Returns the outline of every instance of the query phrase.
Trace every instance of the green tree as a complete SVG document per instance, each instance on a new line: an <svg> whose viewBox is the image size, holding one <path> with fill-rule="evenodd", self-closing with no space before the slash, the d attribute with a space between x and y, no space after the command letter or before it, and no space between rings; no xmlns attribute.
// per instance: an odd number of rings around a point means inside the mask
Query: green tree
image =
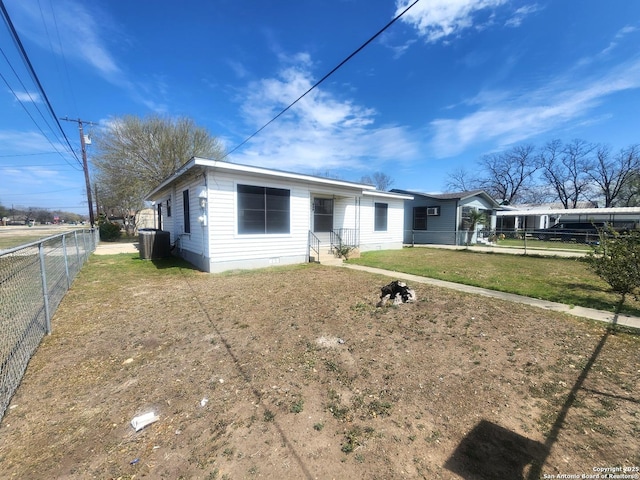
<svg viewBox="0 0 640 480"><path fill-rule="evenodd" d="M223 158L224 152L222 144L205 129L196 125L193 120L184 117L173 119L155 115L144 118L129 116L114 119L107 128L95 135L95 143L97 151L92 160L96 170L95 180L98 196L98 204L100 212L116 211L127 220L128 216L134 218L144 206L144 196L192 157L196 156L213 159Z"/></svg>
<svg viewBox="0 0 640 480"><path fill-rule="evenodd" d="M600 233L600 242L587 257L590 266L596 274L609 284L612 290L621 296L617 311L619 311L628 295L632 294L637 296L640 285L640 229L622 233L609 229Z"/></svg>
<svg viewBox="0 0 640 480"><path fill-rule="evenodd" d="M463 211L463 228L466 228L467 233L466 236L466 245L469 246L473 238L473 236L476 231L476 226L485 224L487 220L485 213L475 208L469 208L465 207Z"/></svg>

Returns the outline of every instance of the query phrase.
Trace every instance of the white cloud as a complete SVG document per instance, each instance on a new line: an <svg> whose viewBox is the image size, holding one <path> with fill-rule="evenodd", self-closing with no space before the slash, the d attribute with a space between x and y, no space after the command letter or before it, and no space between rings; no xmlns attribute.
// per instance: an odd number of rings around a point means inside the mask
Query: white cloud
<svg viewBox="0 0 640 480"><path fill-rule="evenodd" d="M637 28L632 26L625 26L617 32L613 39L610 43L601 53L601 54L605 55L609 53L615 49L618 45L621 40L628 35L638 30Z"/></svg>
<svg viewBox="0 0 640 480"><path fill-rule="evenodd" d="M14 91L15 96L18 101L25 103L29 102L32 103L41 103L42 99L40 94L36 92L22 92Z"/></svg>
<svg viewBox="0 0 640 480"><path fill-rule="evenodd" d="M356 104L350 99L340 98L320 86L312 91L253 138L244 148L233 154L231 160L242 163L309 172L339 169L372 169L388 160L405 160L417 157L419 149L407 128L396 126L375 126L376 111L370 108ZM298 55L296 63L292 63L290 58L286 59L287 65L273 78L263 79L248 85L241 109L247 124L254 130L262 127L313 85L311 69L312 63L307 55Z"/></svg>
<svg viewBox="0 0 640 480"><path fill-rule="evenodd" d="M514 12L513 16L506 21L505 25L509 27L520 27L525 18L530 15L538 11L539 11L540 7L536 4L531 4L519 8Z"/></svg>
<svg viewBox="0 0 640 480"><path fill-rule="evenodd" d="M400 19L413 26L427 42L432 43L460 34L464 30L474 27L481 29L481 25L474 25L474 15L483 10L495 8L504 4L507 0L430 0L417 3ZM402 12L414 0L396 0L396 15Z"/></svg>
<svg viewBox="0 0 640 480"><path fill-rule="evenodd" d="M435 119L430 125L433 131L431 146L438 157L449 157L460 153L473 144L490 141L506 144L514 143L577 121L581 121L609 95L626 90L640 88L640 60L636 59L619 66L607 74L578 83L575 79L563 78L523 95L500 96L491 101L491 95L484 96L480 95L475 99L485 98L487 102L479 106L477 110L459 119Z"/></svg>
<svg viewBox="0 0 640 480"><path fill-rule="evenodd" d="M52 152L52 145L42 134L35 132L11 130L0 130L0 142L3 146L3 151L7 154L22 154L26 152L31 153ZM64 151L63 146L56 142L53 147L60 151Z"/></svg>
<svg viewBox="0 0 640 480"><path fill-rule="evenodd" d="M10 10L16 17L16 24L21 33L47 51L53 49L55 54L62 55L68 59L77 59L92 66L102 74L112 79L123 74L114 57L110 52L106 39L113 39L114 35L107 15L103 12L96 10L97 6L92 4L91 11L82 3L71 0L61 0L51 4L53 11L43 12L38 3L17 1L11 1Z"/></svg>
<svg viewBox="0 0 640 480"><path fill-rule="evenodd" d="M126 68L115 59L119 47L130 44L127 35L121 31L107 12L94 2L90 5L76 0L58 0L42 6L38 3L10 0L10 11L15 18L14 22L20 33L47 52L52 52L65 62L73 62L88 65L97 75L126 92L135 101L156 112L164 113L168 108L159 98L168 92L163 77L138 78L131 80Z"/></svg>

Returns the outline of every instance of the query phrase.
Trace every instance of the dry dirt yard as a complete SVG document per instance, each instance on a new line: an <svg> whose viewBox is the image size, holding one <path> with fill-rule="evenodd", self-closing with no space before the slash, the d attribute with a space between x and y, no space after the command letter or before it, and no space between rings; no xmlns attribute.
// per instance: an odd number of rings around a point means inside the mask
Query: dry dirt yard
<svg viewBox="0 0 640 480"><path fill-rule="evenodd" d="M136 275L122 263L144 262L121 255L91 258L53 318L53 334L43 340L0 426L0 477L22 479L255 479L510 479L553 478L560 474L595 474L598 468L627 467L635 475L640 464L640 337L624 333L609 333L602 325L546 311L423 285L414 285L418 302L376 309L380 288L394 279L342 268L313 265L211 276L182 268L144 268ZM153 411L160 419L137 432L131 426L132 417Z"/></svg>

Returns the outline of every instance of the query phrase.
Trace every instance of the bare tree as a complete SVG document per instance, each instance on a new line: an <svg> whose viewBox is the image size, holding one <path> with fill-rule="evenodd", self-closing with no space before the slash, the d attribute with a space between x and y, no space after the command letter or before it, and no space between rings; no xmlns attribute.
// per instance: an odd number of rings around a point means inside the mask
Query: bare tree
<svg viewBox="0 0 640 480"><path fill-rule="evenodd" d="M366 175L361 178L361 183L369 184L375 186L377 190L384 191L388 190L394 182L393 178L383 172L377 171L372 176Z"/></svg>
<svg viewBox="0 0 640 480"><path fill-rule="evenodd" d="M604 199L604 208L614 207L624 191L625 187L631 183L637 173L640 166L640 148L636 145L632 145L626 149L622 149L617 154L612 154L610 148L606 146L598 146L596 153L596 157L587 166L587 175L597 186L598 192Z"/></svg>
<svg viewBox="0 0 640 480"><path fill-rule="evenodd" d="M517 203L526 197L527 192L533 185L534 175L542 167L535 153L535 146L528 144L512 147L509 151L484 156L480 162L484 170L485 176L480 179L480 187L498 201L510 204Z"/></svg>
<svg viewBox="0 0 640 480"><path fill-rule="evenodd" d="M476 190L481 188L478 178L473 176L473 174L464 168L461 167L448 174L448 178L446 186L446 190L450 192L462 192Z"/></svg>
<svg viewBox="0 0 640 480"><path fill-rule="evenodd" d="M591 161L590 157L596 148L595 145L577 139L565 145L559 140L553 140L544 147L540 156L544 177L550 184L565 209L575 208L580 200L587 198L591 185L591 179L586 172Z"/></svg>
<svg viewBox="0 0 640 480"><path fill-rule="evenodd" d="M640 169L631 173L629 180L625 184L620 192L618 200L619 206L631 207L640 205Z"/></svg>
<svg viewBox="0 0 640 480"><path fill-rule="evenodd" d="M138 225L139 212L145 207L144 199L144 195L148 192L148 188L144 182L137 178L133 178L125 171L99 171L96 176L96 199L99 199L98 212L103 214L109 217L113 216L122 218L124 222L125 228L129 235L134 234L137 229Z"/></svg>
<svg viewBox="0 0 640 480"><path fill-rule="evenodd" d="M109 126L96 135L97 154L92 158L96 169L96 178L103 211L111 209L120 212L121 216L133 215L144 206L144 198L146 194L193 156L218 159L223 156L224 150L220 142L203 128L196 126L192 119L185 118L171 119L158 116L143 118L132 116L127 116L113 120Z"/></svg>
<svg viewBox="0 0 640 480"><path fill-rule="evenodd" d="M157 116L142 118L134 116L126 116L113 120L108 127L100 132L96 139L98 153L94 156L93 161L97 168L104 171L115 170L124 170L144 180L152 188L174 172L193 156L201 156L215 159L221 157L224 152L220 142L209 134L204 128L199 127L189 118L181 118L173 119Z"/></svg>
<svg viewBox="0 0 640 480"><path fill-rule="evenodd" d="M315 170L311 172L311 174L318 177L322 177L337 180L342 180L342 179L341 175L336 172L327 169L323 171L321 170Z"/></svg>

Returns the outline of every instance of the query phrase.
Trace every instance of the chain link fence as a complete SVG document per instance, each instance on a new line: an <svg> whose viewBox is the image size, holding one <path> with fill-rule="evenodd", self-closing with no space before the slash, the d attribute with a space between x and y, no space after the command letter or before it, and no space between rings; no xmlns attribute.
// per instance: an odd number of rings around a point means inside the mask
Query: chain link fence
<svg viewBox="0 0 640 480"><path fill-rule="evenodd" d="M557 229L552 228L542 230L478 229L473 231L459 230L455 231L449 230L404 230L404 243L410 245L446 245L463 247L468 246L483 246L507 249L511 248L553 250L579 250L590 251L592 246L598 245L600 241L600 235L604 232L594 228L589 230L568 228L564 229ZM626 230L617 229L620 233Z"/></svg>
<svg viewBox="0 0 640 480"><path fill-rule="evenodd" d="M97 230L76 230L0 252L0 420L3 417L10 400L21 381L28 363L45 334L51 333L51 318L83 265L96 247L99 238Z"/></svg>

